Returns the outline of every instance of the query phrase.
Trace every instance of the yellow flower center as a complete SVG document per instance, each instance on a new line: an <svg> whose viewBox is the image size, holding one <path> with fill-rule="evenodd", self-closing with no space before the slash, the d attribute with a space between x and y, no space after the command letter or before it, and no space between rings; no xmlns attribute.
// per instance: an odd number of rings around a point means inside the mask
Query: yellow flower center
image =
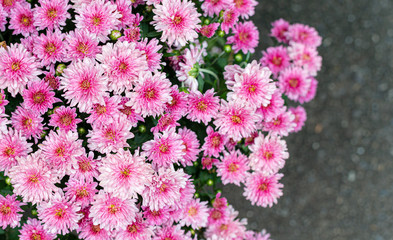
<svg viewBox="0 0 393 240"><path fill-rule="evenodd" d="M234 163L230 163L228 166L228 171L231 172L236 172L239 168L239 166L238 165Z"/></svg>
<svg viewBox="0 0 393 240"><path fill-rule="evenodd" d="M231 116L231 120L233 123L240 124L242 121L240 117L236 115L232 115L234 116Z"/></svg>
<svg viewBox="0 0 393 240"><path fill-rule="evenodd" d="M39 92L34 93L33 98L33 102L36 104L41 104L46 100L45 95L43 92L39 91Z"/></svg>

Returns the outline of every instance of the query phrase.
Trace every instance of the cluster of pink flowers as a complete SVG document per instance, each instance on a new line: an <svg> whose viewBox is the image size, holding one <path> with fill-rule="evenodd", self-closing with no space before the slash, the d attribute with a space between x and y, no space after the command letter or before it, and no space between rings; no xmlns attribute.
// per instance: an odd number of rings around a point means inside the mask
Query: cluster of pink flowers
<svg viewBox="0 0 393 240"><path fill-rule="evenodd" d="M255 12L256 0L207 0L199 2L188 0L39 0L37 5L20 0L0 1L0 31L6 45L0 49L0 169L9 181L10 195L0 196L0 227L19 228L19 239L54 239L63 235L76 235L86 240L126 239L145 240L188 239L229 240L233 239L270 240L270 233L247 230L247 219L239 219L238 214L215 187L217 182L230 183L244 187L244 197L254 205L271 208L282 195L281 170L289 156L284 136L301 129L307 118L303 106L288 107L283 98L302 104L315 98L317 83L316 76L321 67L321 58L316 50L322 39L313 28L300 24L291 24L281 19L273 23L271 35L285 45L268 48L260 61L243 60L248 53L253 53L259 42L259 33L254 23L248 20ZM6 36L20 39L20 43L8 42ZM214 185L214 192L204 189L205 185ZM22 214L33 209L33 214ZM225 40L216 42L214 38Z"/></svg>

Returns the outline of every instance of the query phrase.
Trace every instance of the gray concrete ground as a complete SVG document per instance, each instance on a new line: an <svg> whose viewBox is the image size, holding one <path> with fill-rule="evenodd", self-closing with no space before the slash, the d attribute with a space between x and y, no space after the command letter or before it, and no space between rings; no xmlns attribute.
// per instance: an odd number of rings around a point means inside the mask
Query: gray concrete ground
<svg viewBox="0 0 393 240"><path fill-rule="evenodd" d="M261 33L261 47L256 56L261 57L260 51L273 43L267 35L272 21L282 17L292 23L298 22L310 25L316 28L324 38L323 45L318 49L323 57L323 68L318 77L319 83L318 93L314 101L305 105L309 118L305 127L302 131L287 138L290 157L283 171L284 195L272 209L253 207L241 196L242 190L232 186L226 187L224 193L242 216L249 218L249 227L255 230L265 228L275 240L298 239L363 239L368 240L393 239L393 82L392 78L393 60L393 1L385 0L317 0L264 0L259 3L254 19ZM235 189L239 194L230 194Z"/></svg>

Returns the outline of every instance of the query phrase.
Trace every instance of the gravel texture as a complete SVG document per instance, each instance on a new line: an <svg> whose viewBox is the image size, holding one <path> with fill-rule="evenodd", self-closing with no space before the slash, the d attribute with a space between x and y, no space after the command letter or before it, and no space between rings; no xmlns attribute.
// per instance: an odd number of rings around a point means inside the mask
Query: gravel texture
<svg viewBox="0 0 393 240"><path fill-rule="evenodd" d="M393 62L392 58L393 28L393 1L345 0L298 0L294 1L276 0L260 1L253 19L257 24L260 31L261 46L257 53L257 58L261 56L260 51L273 44L272 40L267 37L271 22L279 18L283 18L292 23L298 22L310 25L316 28L324 39L319 51L323 58L323 68L318 77L319 83L317 97L305 106L309 117L302 131L287 138L290 156L283 171L284 196L280 199L278 204L266 209L252 206L243 198L241 189L231 185L225 187L224 194L239 212L241 217L249 218L249 227L255 230L266 229L275 240L295 239L364 239L370 240L393 239L393 158L393 83L392 76Z"/></svg>

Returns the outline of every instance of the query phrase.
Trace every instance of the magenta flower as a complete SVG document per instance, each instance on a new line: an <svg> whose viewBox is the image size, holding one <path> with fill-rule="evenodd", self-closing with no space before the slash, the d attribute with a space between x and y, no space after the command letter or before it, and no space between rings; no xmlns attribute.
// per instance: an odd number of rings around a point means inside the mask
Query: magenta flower
<svg viewBox="0 0 393 240"><path fill-rule="evenodd" d="M128 26L132 25L136 17L131 13L132 11L132 2L127 0L118 0L115 2L117 9L117 10L121 15L120 19L119 17L120 22L117 26L117 28L121 29L125 29Z"/></svg>
<svg viewBox="0 0 393 240"><path fill-rule="evenodd" d="M55 97L55 93L51 90L47 82L46 82L42 80L41 81L35 82L30 82L28 85L28 89L24 90L22 95L24 100L23 104L22 104L24 108L29 109L40 114L42 114L53 107L53 104L60 101L61 100Z"/></svg>
<svg viewBox="0 0 393 240"><path fill-rule="evenodd" d="M290 59L286 48L282 46L278 46L276 47L270 47L266 49L267 50L262 52L263 56L260 61L261 61L262 65L268 67L272 72L276 79L277 75L278 76L279 72L283 70L289 66L290 64Z"/></svg>
<svg viewBox="0 0 393 240"><path fill-rule="evenodd" d="M288 37L287 36L287 32L290 24L286 21L283 19L278 19L272 23L272 27L271 31L270 36L275 37L279 42L288 43L289 41Z"/></svg>
<svg viewBox="0 0 393 240"><path fill-rule="evenodd" d="M226 136L214 131L212 127L208 125L206 132L207 132L207 136L204 140L204 144L201 149L202 150L204 151L204 155L218 157L220 153L224 150L224 146L226 142L228 139Z"/></svg>
<svg viewBox="0 0 393 240"><path fill-rule="evenodd" d="M255 6L258 5L258 1L254 0L233 0L233 3L236 9L239 13L242 18L247 19L251 16L253 16L255 12Z"/></svg>
<svg viewBox="0 0 393 240"><path fill-rule="evenodd" d="M135 222L127 226L126 230L121 229L117 231L115 239L122 240L138 240L151 239L154 234L153 231L153 226L147 223L145 219L143 221L142 214L138 214Z"/></svg>
<svg viewBox="0 0 393 240"><path fill-rule="evenodd" d="M296 124L295 129L294 127L293 132L299 132L302 128L304 125L307 118L307 115L305 109L301 106L299 106L295 108L294 107L290 107L288 110L295 116L294 121Z"/></svg>
<svg viewBox="0 0 393 240"><path fill-rule="evenodd" d="M233 44L233 49L236 53L240 51L240 50L245 54L249 52L254 53L257 46L259 42L259 33L257 28L254 24L254 23L250 21L248 21L241 23L237 23L233 29L234 36L228 37L228 44Z"/></svg>
<svg viewBox="0 0 393 240"><path fill-rule="evenodd" d="M157 39L151 39L148 43L148 39L143 39L143 40L136 43L136 48L139 49L146 58L149 70L154 72L155 71L160 69L162 62L161 64L161 59L163 54L158 52L162 47Z"/></svg>
<svg viewBox="0 0 393 240"><path fill-rule="evenodd" d="M226 9L231 5L232 1L230 0L207 0L202 2L201 9L203 10L204 14L204 16L214 17L214 15L219 15L221 11Z"/></svg>
<svg viewBox="0 0 393 240"><path fill-rule="evenodd" d="M20 130L24 136L28 139L30 139L33 137L34 140L37 141L37 139L41 138L41 134L44 129L43 123L43 119L38 113L31 111L33 110L23 108L19 106L16 109L13 113L11 118L12 124L15 130Z"/></svg>
<svg viewBox="0 0 393 240"><path fill-rule="evenodd" d="M184 166L190 166L197 160L199 152L200 152L199 148L200 146L196 133L184 127L183 129L179 129L178 133L181 137L183 144L186 147L182 150L186 153L183 157L183 160L180 160L180 163Z"/></svg>
<svg viewBox="0 0 393 240"><path fill-rule="evenodd" d="M164 240L168 239L179 240L192 240L190 232L187 233L187 234L181 229L179 225L167 225L157 230L156 233L155 238L154 236L153 240Z"/></svg>
<svg viewBox="0 0 393 240"><path fill-rule="evenodd" d="M288 41L292 41L306 45L310 47L316 47L320 46L322 42L322 38L318 35L318 33L314 28L301 24L297 23L297 24L290 25L287 32L286 33L286 37L290 40Z"/></svg>
<svg viewBox="0 0 393 240"><path fill-rule="evenodd" d="M239 13L233 5L232 5L225 9L225 10L223 13L222 21L221 25L221 29L227 34L229 34L229 30L232 29L239 20Z"/></svg>
<svg viewBox="0 0 393 240"><path fill-rule="evenodd" d="M7 13L1 4L0 5L0 31L4 31L6 30L7 18L8 14Z"/></svg>
<svg viewBox="0 0 393 240"><path fill-rule="evenodd" d="M34 25L34 13L32 9L30 4L26 2L16 2L15 6L11 9L10 18L10 24L9 28L14 29L13 33L14 35L21 34L25 37L38 33L38 32Z"/></svg>
<svg viewBox="0 0 393 240"><path fill-rule="evenodd" d="M311 79L307 77L306 71L299 67L292 67L284 70L280 73L278 85L281 91L288 96L288 98L294 101L298 101L300 97L302 97L306 96L311 83Z"/></svg>
<svg viewBox="0 0 393 240"><path fill-rule="evenodd" d="M58 30L55 30L55 32L47 31L46 35L42 34L39 37L35 38L33 52L37 57L40 61L42 66L49 68L49 66L55 64L56 62L60 62L64 60L66 53L64 41L65 35Z"/></svg>
<svg viewBox="0 0 393 240"><path fill-rule="evenodd" d="M24 211L19 207L26 204L16 200L16 196L15 194L11 195L8 195L4 197L4 196L0 195L0 225L2 229L6 229L9 225L12 229L13 228L20 226L20 222L22 217L22 213L18 213Z"/></svg>
<svg viewBox="0 0 393 240"><path fill-rule="evenodd" d="M79 237L86 240L111 240L111 231L106 230L100 227L100 225L94 225L91 219L89 219L79 228L80 234L79 232Z"/></svg>
<svg viewBox="0 0 393 240"><path fill-rule="evenodd" d="M44 229L40 221L36 219L31 219L30 217L27 221L27 223L23 225L21 230L20 231L19 240L30 240L34 239L43 240L51 240L55 239L56 235L56 234L49 233L49 232Z"/></svg>
<svg viewBox="0 0 393 240"><path fill-rule="evenodd" d="M67 54L65 55L66 60L74 61L79 59L82 60L86 57L90 58L94 58L100 51L102 47L98 46L99 42L95 35L89 32L85 29L77 29L68 33L65 38L65 46Z"/></svg>
<svg viewBox="0 0 393 240"><path fill-rule="evenodd" d="M311 83L310 81L310 86L308 90L306 95L304 96L299 97L299 100L298 98L299 103L303 104L303 103L311 101L315 97L316 93L316 89L317 89L318 82L315 78L311 77L310 76Z"/></svg>
<svg viewBox="0 0 393 240"><path fill-rule="evenodd" d="M190 93L188 97L188 105L187 118L198 123L202 122L206 125L212 120L215 116L216 118L219 107L219 97L213 95L215 94L214 89L209 89L203 94L197 90Z"/></svg>
<svg viewBox="0 0 393 240"><path fill-rule="evenodd" d="M224 156L220 162L216 164L217 168L217 175L221 177L223 184L233 183L234 184L240 186L240 183L243 183L245 179L248 175L248 170L250 169L248 165L248 158L238 150L237 151L233 151L229 153L224 152Z"/></svg>
<svg viewBox="0 0 393 240"><path fill-rule="evenodd" d="M265 121L270 121L274 118L275 118L281 113L284 111L285 111L284 106L284 98L283 100L282 95L279 90L280 89L276 89L275 93L273 94L269 104L266 106L261 105L260 108L257 109L257 112L262 115L262 119Z"/></svg>
<svg viewBox="0 0 393 240"><path fill-rule="evenodd" d="M177 114L168 113L163 115L162 115L158 121L157 125L156 126L151 128L151 132L155 133L162 132L169 130L171 128L175 128L181 125L176 121L180 120L181 116Z"/></svg>
<svg viewBox="0 0 393 240"><path fill-rule="evenodd" d="M213 36L220 25L219 23L210 23L212 24L202 26L198 31L200 33L204 36L208 38L211 38Z"/></svg>
<svg viewBox="0 0 393 240"><path fill-rule="evenodd" d="M165 207L162 208L156 211L155 210L151 210L148 206L142 206L143 214L144 218L146 219L146 223L151 226L157 225L158 226L170 221L171 216L170 215L170 209Z"/></svg>
<svg viewBox="0 0 393 240"><path fill-rule="evenodd" d="M87 182L92 182L93 178L97 178L99 174L98 170L98 166L102 165L101 164L98 160L94 159L94 153L90 151L87 157L85 153L81 155L76 157L76 162L73 163L70 176L72 178L83 180Z"/></svg>
<svg viewBox="0 0 393 240"><path fill-rule="evenodd" d="M187 111L187 105L188 101L187 100L188 96L189 95L183 92L179 92L178 87L177 85L173 85L171 88L170 96L172 97L172 100L166 104L166 112L177 113L181 115L182 117Z"/></svg>
<svg viewBox="0 0 393 240"><path fill-rule="evenodd" d="M202 170L203 169L211 170L213 166L214 164L215 166L218 161L218 159L215 159L211 157L203 157L201 161L202 166ZM206 155L206 153L203 154Z"/></svg>
<svg viewBox="0 0 393 240"><path fill-rule="evenodd" d="M40 30L44 30L46 27L50 31L61 28L66 25L66 20L72 17L67 11L71 7L67 3L69 1L57 0L39 0L40 6L35 8L34 17L35 20L34 25Z"/></svg>
<svg viewBox="0 0 393 240"><path fill-rule="evenodd" d="M6 133L1 135L0 140L0 170L5 172L6 175L10 168L17 165L17 157L26 157L32 150L32 144L27 142L26 138L22 135L20 131L10 128Z"/></svg>
<svg viewBox="0 0 393 240"><path fill-rule="evenodd" d="M286 107L284 107L283 111L276 117L269 121L264 122L263 126L263 130L265 131L269 131L273 133L277 134L281 136L288 136L289 133L293 131L293 130L296 126L296 124L294 121L295 116L290 112L286 111Z"/></svg>
<svg viewBox="0 0 393 240"><path fill-rule="evenodd" d="M49 126L57 127L61 130L66 132L71 131L76 131L77 125L79 123L83 121L75 117L77 117L76 110L76 108L72 108L63 106L58 107L60 108L55 108L54 113L50 116L51 118L49 122Z"/></svg>

